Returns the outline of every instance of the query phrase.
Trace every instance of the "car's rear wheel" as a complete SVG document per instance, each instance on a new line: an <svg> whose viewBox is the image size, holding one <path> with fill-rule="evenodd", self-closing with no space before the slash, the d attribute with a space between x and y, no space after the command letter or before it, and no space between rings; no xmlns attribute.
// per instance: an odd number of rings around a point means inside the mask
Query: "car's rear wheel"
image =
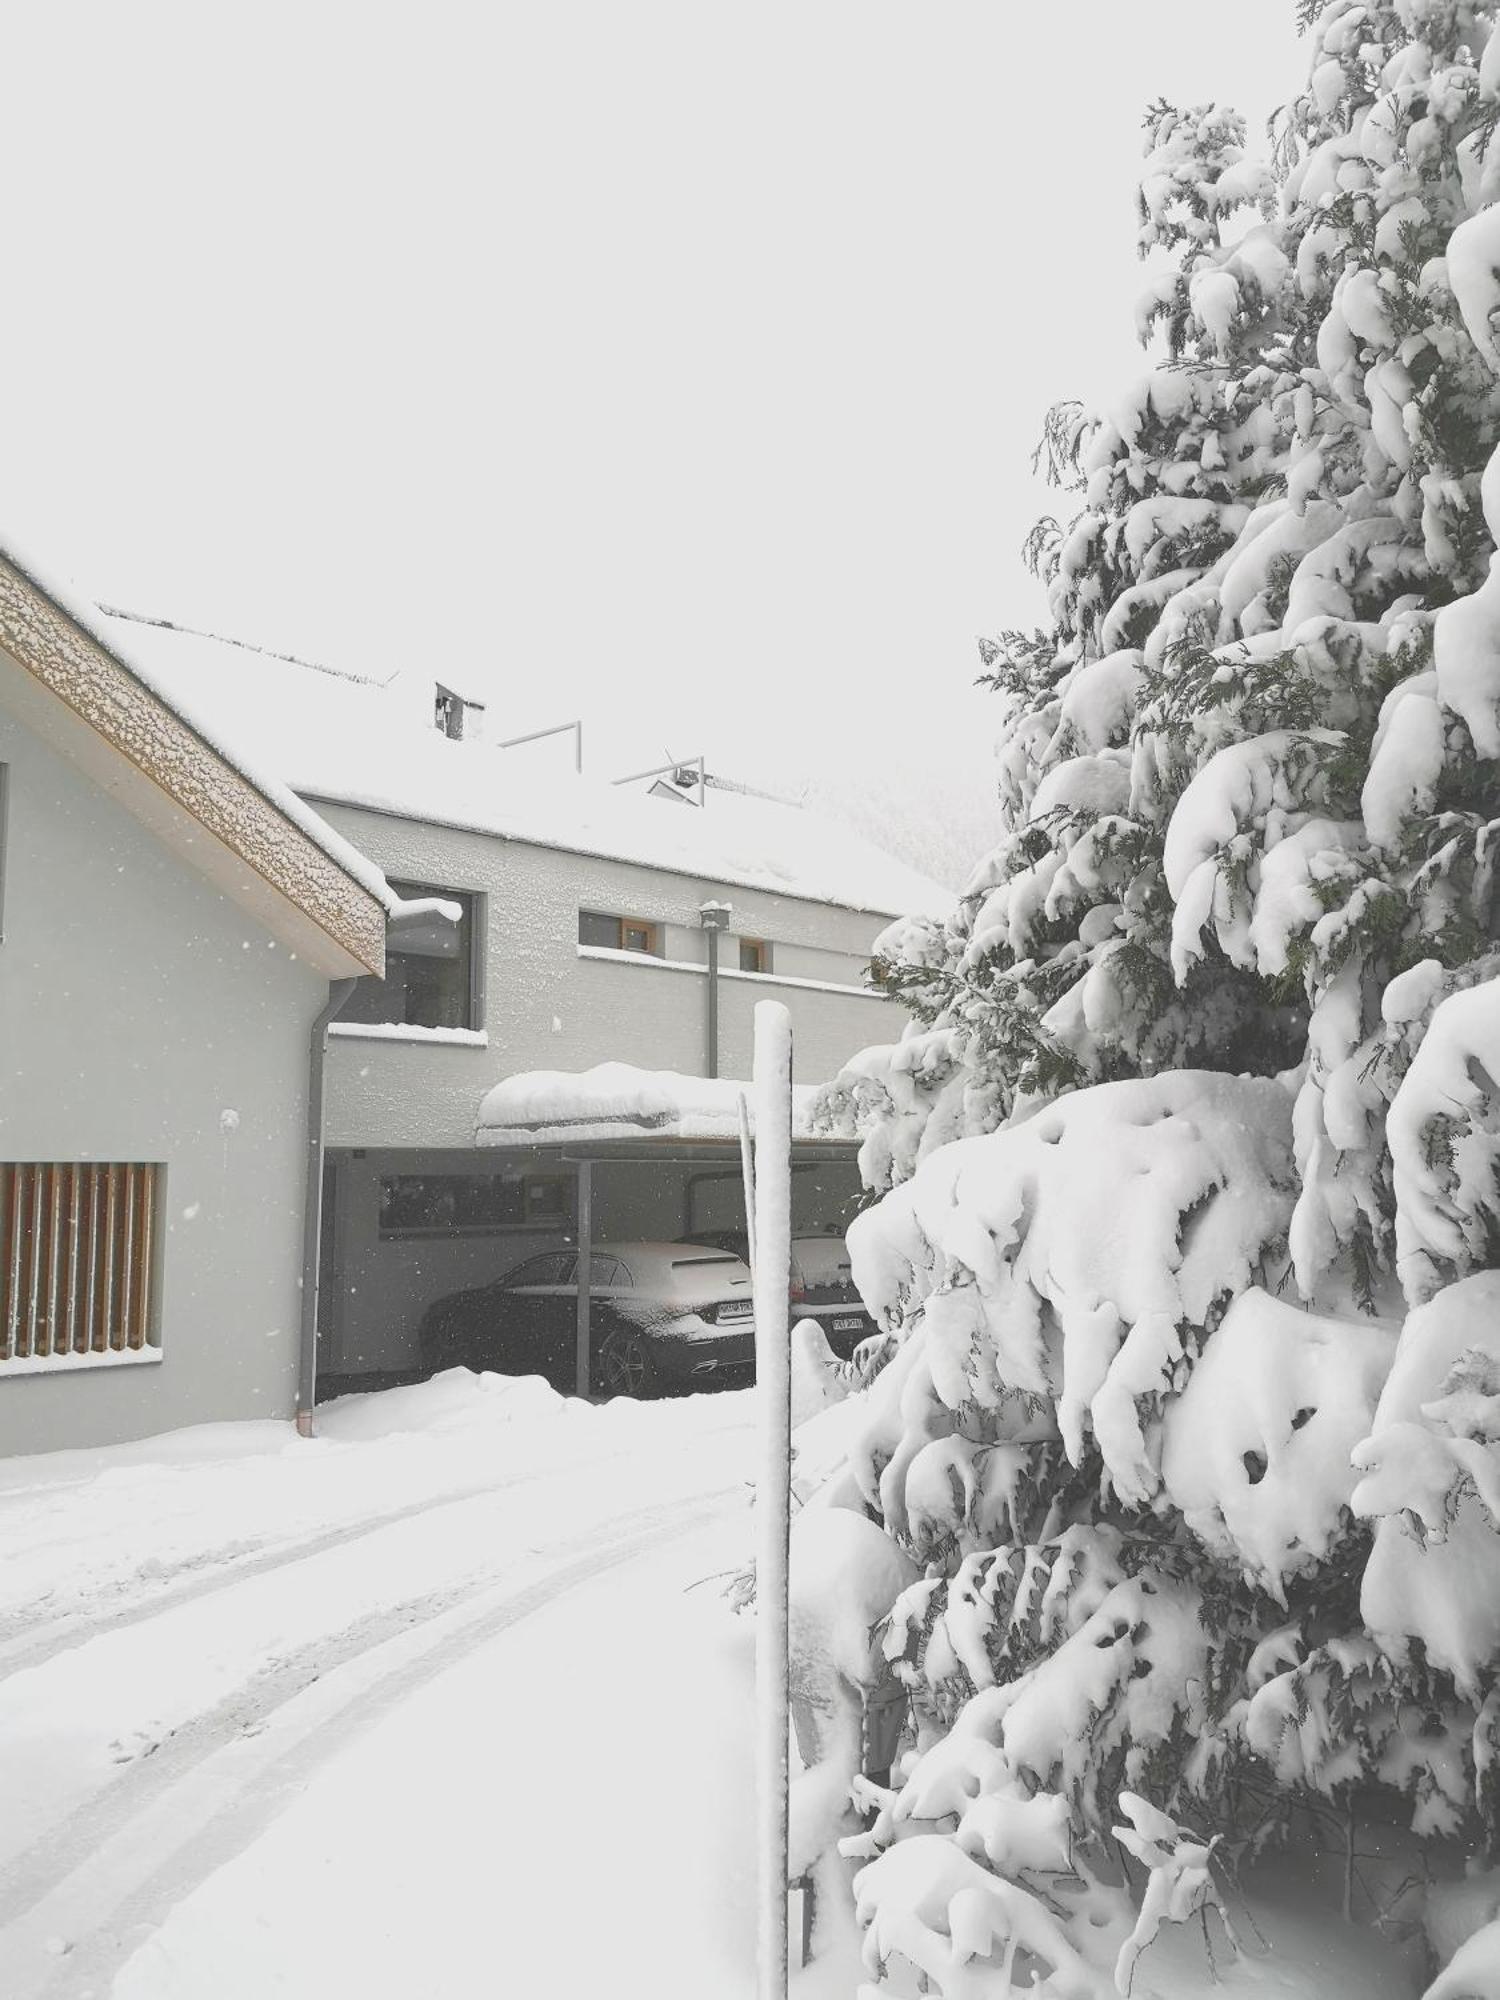
<svg viewBox="0 0 1500 2000"><path fill-rule="evenodd" d="M638 1330L618 1325L605 1334L595 1350L593 1375L596 1392L607 1395L643 1396L650 1392L655 1382L655 1368L648 1342Z"/></svg>

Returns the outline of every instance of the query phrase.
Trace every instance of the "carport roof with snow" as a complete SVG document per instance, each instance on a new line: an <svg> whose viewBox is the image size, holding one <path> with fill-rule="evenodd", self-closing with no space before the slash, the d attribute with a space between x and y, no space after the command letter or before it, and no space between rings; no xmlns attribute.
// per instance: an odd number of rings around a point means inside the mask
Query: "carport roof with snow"
<svg viewBox="0 0 1500 2000"><path fill-rule="evenodd" d="M743 1095L754 1119L753 1092L746 1082L639 1069L626 1064L608 1063L583 1072L537 1071L508 1077L486 1092L478 1111L476 1142L481 1148L556 1145L614 1146L645 1141L670 1142L675 1146L739 1141L739 1102ZM797 1086L793 1092L792 1133L794 1145L818 1141L810 1122L816 1086ZM849 1145L825 1138L822 1142L846 1153Z"/></svg>

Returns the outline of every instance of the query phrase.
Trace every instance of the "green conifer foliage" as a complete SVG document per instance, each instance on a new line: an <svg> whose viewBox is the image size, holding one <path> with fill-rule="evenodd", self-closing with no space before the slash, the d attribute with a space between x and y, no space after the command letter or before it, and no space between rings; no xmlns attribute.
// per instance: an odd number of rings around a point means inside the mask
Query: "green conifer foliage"
<svg viewBox="0 0 1500 2000"><path fill-rule="evenodd" d="M1200 1909L1269 1838L1340 1839L1362 1813L1403 1813L1415 1836L1495 1837L1500 1588L1500 575L1500 37L1495 0L1300 0L1309 76L1258 158L1239 119L1216 105L1148 109L1140 197L1142 380L1111 409L1054 409L1038 455L1069 502L1027 545L1050 607L1046 631L1003 631L979 649L998 709L1001 835L946 921L898 922L879 942L874 975L916 1018L899 1044L862 1053L823 1095L826 1128L858 1136L872 1203L851 1232L857 1276L887 1335L852 1473L863 1502L927 1569L893 1614L889 1650L911 1692L919 1752L878 1807L857 1892L876 1992L894 1961L919 1964L934 1993L1108 1994L1162 1920ZM1071 1864L1064 1881L1037 1860L1063 1824Z"/></svg>

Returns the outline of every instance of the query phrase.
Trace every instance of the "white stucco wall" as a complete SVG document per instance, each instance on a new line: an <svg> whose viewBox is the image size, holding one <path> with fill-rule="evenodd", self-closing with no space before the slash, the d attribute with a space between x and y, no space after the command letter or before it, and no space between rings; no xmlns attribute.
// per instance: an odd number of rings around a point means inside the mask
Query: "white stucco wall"
<svg viewBox="0 0 1500 2000"><path fill-rule="evenodd" d="M0 708L0 761L9 766L9 813L4 859L4 941L0 945L0 1159L165 1163L159 1365L6 1376L0 1362L0 1453L113 1441L213 1419L290 1415L295 1397L308 1036L328 983L238 912L197 873Z"/></svg>
<svg viewBox="0 0 1500 2000"><path fill-rule="evenodd" d="M796 1080L823 1082L862 1046L897 1039L907 1017L891 1002L857 989L874 940L891 919L650 868L411 822L350 807L319 805L331 823L391 876L486 895L486 1049L369 1038L345 1030L334 1036L330 1052L328 1142L337 1146L468 1146L482 1092L506 1075L538 1069L582 1070L607 1060L701 1075L705 1059L706 949L697 911L705 899L728 901L734 914L722 948L720 988L720 1074L750 1076L755 1002L768 997L785 1001L793 1017ZM644 918L665 926L663 963L641 955L581 953L577 940L580 908ZM737 940L741 935L771 942L771 976L739 974ZM696 810L663 803L663 813Z"/></svg>

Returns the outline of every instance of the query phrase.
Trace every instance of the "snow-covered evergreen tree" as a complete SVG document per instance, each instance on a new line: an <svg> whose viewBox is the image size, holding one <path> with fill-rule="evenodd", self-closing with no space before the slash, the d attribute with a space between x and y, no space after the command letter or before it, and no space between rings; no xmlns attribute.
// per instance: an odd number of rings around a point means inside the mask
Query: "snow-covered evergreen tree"
<svg viewBox="0 0 1500 2000"><path fill-rule="evenodd" d="M829 1127L859 1134L873 1205L851 1236L860 1284L895 1336L845 1498L867 1504L928 1571L898 1605L889 1645L913 1691L920 1755L867 1838L859 1894L872 1965L903 1955L944 1995L997 1991L995 1967L1049 1995L1109 1992L1147 1935L1119 1900L1120 1850L1151 1856L1142 1911L1180 1915L1298 1810L1400 1796L1418 1834L1491 1839L1500 1802L1500 1176L1500 569L1500 37L1495 0L1303 0L1311 74L1259 163L1237 118L1216 107L1150 109L1140 201L1148 372L1114 410L1054 410L1043 446L1079 511L1032 537L1052 627L981 647L999 705L1003 835L945 925L912 920L885 934L876 974L919 1018L900 1044L857 1058L824 1097Z"/></svg>

